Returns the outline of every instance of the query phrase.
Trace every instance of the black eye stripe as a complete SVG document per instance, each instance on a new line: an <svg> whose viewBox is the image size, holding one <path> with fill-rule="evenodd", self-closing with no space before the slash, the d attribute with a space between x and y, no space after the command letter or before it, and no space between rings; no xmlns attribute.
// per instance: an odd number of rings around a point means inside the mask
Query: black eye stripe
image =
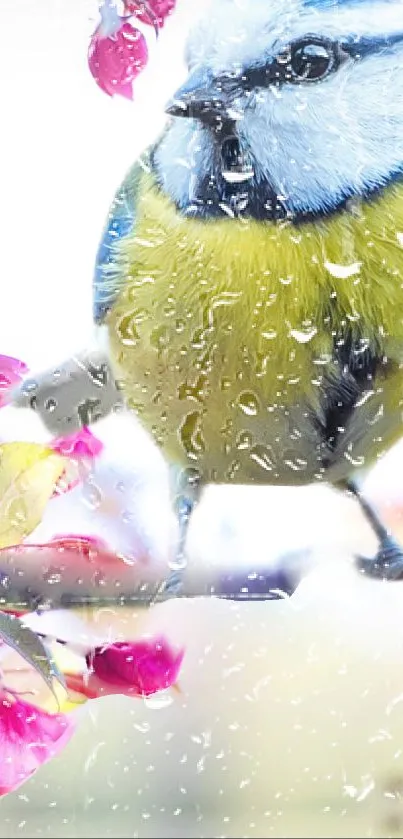
<svg viewBox="0 0 403 839"><path fill-rule="evenodd" d="M326 78L335 71L348 59L356 61L378 52L386 50L403 41L403 31L394 35L373 38L363 37L341 39L337 41L314 34L309 34L292 42L271 61L264 64L246 69L241 75L235 74L220 79L224 88L235 90L240 87L246 90L290 83L301 84L318 82Z"/></svg>

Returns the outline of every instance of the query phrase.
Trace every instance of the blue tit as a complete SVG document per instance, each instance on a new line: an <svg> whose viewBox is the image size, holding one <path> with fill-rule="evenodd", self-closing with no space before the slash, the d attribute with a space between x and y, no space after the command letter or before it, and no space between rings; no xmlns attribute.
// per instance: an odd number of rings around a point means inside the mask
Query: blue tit
<svg viewBox="0 0 403 839"><path fill-rule="evenodd" d="M213 0L206 15L196 23L187 43L188 78L166 107L170 119L156 143L133 165L113 201L96 260L94 283L94 318L103 346L106 339L114 375L125 400L177 468L182 538L178 556L180 566L191 503L206 482L302 485L320 480L354 493L376 532L380 549L375 557L357 559L362 572L393 580L403 576L403 552L358 490L357 475L380 457L401 436L403 365L403 24L401 0L226 0Z"/></svg>
<svg viewBox="0 0 403 839"><path fill-rule="evenodd" d="M168 104L169 121L161 137L131 169L114 199L97 257L94 284L94 320L106 334L112 361L127 401L186 480L199 488L208 482L301 485L319 480L355 492L380 541L377 557L358 559L362 571L393 580L403 574L403 553L359 491L354 476L381 456L401 436L403 336L403 25L401 0L216 0L188 38L186 57L190 75Z"/></svg>

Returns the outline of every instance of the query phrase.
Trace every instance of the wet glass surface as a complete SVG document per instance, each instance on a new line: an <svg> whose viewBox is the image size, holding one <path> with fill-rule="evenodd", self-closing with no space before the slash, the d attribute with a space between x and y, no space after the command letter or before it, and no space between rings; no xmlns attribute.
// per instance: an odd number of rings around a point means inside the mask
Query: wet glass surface
<svg viewBox="0 0 403 839"><path fill-rule="evenodd" d="M272 95L279 102L278 74L294 84L302 122L307 107L303 85L345 70L346 56L315 35L279 52L279 58L244 74L238 61L226 75L217 62L214 109L199 78L199 119L216 135L217 149L207 181L192 171L185 218L192 223L211 213L213 225L225 219L240 226L229 260L237 281L228 289L214 285L214 269L222 265L222 238L195 246L188 267L194 290L189 300L176 290L176 269L189 240L179 232L173 258L164 233L170 216L150 231L152 199L133 254L144 264L128 285L129 312L117 313L116 338L123 366L147 342L150 348L128 402L140 421L122 405L127 381L110 373L103 337L95 349L91 281L94 261L109 204L124 174L164 127L163 107L187 75L182 58L184 36L195 15L194 0L183 0L156 40L146 3L120 36L119 49L128 62L124 73L113 68L122 98L109 97L94 54L89 72L87 48L98 21L98 4L89 0L3 0L2 97L4 151L1 158L3 258L0 360L0 607L29 614L30 637L0 612L1 658L0 738L0 837L214 837L403 837L402 594L399 584L364 579L353 564L356 555L373 556L377 542L353 498L322 485L325 457L300 406L289 398L305 374L306 357L314 359L310 383L315 394L345 357L322 337L329 314L298 310L302 290L294 263L274 277L261 271L261 247L241 286L247 241L255 229L245 217L251 208L260 223L277 222L277 248L287 243L297 255L303 238L299 228L290 232L290 190L269 188L265 199L251 187L261 170L238 135L239 97L221 100L240 77L250 104L252 82L277 72ZM364 478L367 494L397 538L403 538L400 444ZM365 412L375 445L384 451L384 393L373 385L371 346L367 336L350 341L352 368L360 384L353 407ZM348 303L348 324L358 324L362 263L347 233L338 248L320 254L328 281ZM184 149L195 169L204 163L198 140L160 148L161 159L180 167L173 181L178 192L188 172ZM333 414L341 393L327 392L327 457L344 440L352 401L344 400L342 420ZM158 279L152 236L156 236L172 273L161 303L148 292ZM368 466L358 441L343 452L343 468ZM172 476L155 442L181 453L179 475ZM190 516L204 466L212 482ZM115 4L105 3L104 22L114 39ZM124 216L110 227L112 240L133 221ZM308 472L320 485L284 487L284 476L306 485ZM295 176L301 195L310 153ZM385 278L399 276L394 260L384 259ZM312 276L317 279L318 249L312 246ZM11 405L6 394L28 377ZM268 144L273 161L278 153L273 131ZM125 209L131 196L123 192L117 204ZM135 77L134 103L125 99ZM259 346L251 349L250 335L259 333ZM360 40L355 47L363 56L369 45ZM164 15L171 3L161 2L156 13ZM353 118L339 108L343 126ZM268 404L265 382L276 392ZM238 312L243 328L233 337ZM164 402L173 381L175 398ZM141 424L149 410L148 435ZM59 684L62 672L70 693Z"/></svg>

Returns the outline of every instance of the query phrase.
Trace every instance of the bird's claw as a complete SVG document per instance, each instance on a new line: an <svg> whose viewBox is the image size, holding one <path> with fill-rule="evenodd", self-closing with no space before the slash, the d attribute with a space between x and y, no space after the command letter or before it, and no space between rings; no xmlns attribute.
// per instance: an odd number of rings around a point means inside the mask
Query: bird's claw
<svg viewBox="0 0 403 839"><path fill-rule="evenodd" d="M372 558L360 556L356 557L356 564L359 571L366 575L380 580L397 581L403 578L403 549L396 540L391 537L386 537L381 543L378 553Z"/></svg>

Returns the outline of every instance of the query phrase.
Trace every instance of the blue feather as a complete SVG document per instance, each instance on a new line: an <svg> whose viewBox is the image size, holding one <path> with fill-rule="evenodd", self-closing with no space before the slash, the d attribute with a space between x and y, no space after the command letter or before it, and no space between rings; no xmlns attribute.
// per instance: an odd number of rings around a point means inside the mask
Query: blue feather
<svg viewBox="0 0 403 839"><path fill-rule="evenodd" d="M356 7L358 8L365 5L368 7L368 0L302 0L304 7L309 8L315 8L321 10L321 9L325 10L332 7L338 7L343 8L347 7L352 8ZM394 0L383 0L387 3L390 2L394 2Z"/></svg>
<svg viewBox="0 0 403 839"><path fill-rule="evenodd" d="M93 317L96 323L101 324L117 297L119 292L121 276L117 266L117 246L121 240L131 232L135 223L137 187L139 175L144 170L140 161L131 169L117 193L112 205L97 254L96 258L93 282Z"/></svg>
<svg viewBox="0 0 403 839"><path fill-rule="evenodd" d="M116 259L115 247L117 242L123 237L127 235L132 227L134 219L134 216L112 216L112 217L106 229L97 253L94 279L93 286L94 293L93 302L93 310L94 320L98 323L102 321L116 298L117 287L113 282L113 275L110 269L113 265Z"/></svg>

